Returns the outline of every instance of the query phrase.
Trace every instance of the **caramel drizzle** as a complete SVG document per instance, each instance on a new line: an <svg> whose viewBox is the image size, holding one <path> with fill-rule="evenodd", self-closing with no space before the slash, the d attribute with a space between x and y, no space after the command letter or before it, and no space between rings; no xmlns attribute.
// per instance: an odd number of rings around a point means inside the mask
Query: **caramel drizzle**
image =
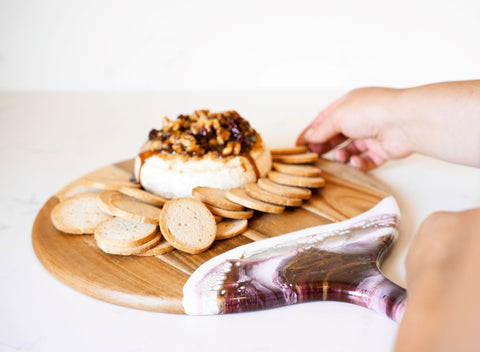
<svg viewBox="0 0 480 352"><path fill-rule="evenodd" d="M140 164L138 172L138 177L137 181L141 186L141 172L146 160L158 152L154 151L152 151L148 150L143 152L138 155L140 159Z"/></svg>

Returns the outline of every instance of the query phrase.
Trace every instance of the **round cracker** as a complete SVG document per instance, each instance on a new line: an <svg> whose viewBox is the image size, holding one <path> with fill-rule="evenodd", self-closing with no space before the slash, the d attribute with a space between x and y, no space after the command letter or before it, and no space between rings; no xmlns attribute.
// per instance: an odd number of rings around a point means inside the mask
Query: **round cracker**
<svg viewBox="0 0 480 352"><path fill-rule="evenodd" d="M273 181L284 185L304 187L313 188L319 188L324 186L325 182L324 178L320 177L312 177L296 176L282 173L275 171L270 171L267 176Z"/></svg>
<svg viewBox="0 0 480 352"><path fill-rule="evenodd" d="M158 235L149 241L143 244L138 246L130 247L114 246L104 242L102 238L95 235L95 238L97 242L98 247L103 251L110 254L121 255L137 255L145 252L159 243L161 236Z"/></svg>
<svg viewBox="0 0 480 352"><path fill-rule="evenodd" d="M278 195L265 191L256 184L252 183L253 184L247 184L245 190L247 194L251 197L261 201L273 204L282 206L286 206L297 207L302 205L302 199L298 198L291 198Z"/></svg>
<svg viewBox="0 0 480 352"><path fill-rule="evenodd" d="M254 214L253 210L247 209L249 210L237 211L228 210L220 208L219 208L206 204L205 204L210 211L215 215L222 216L220 217L231 219L247 219L251 218Z"/></svg>
<svg viewBox="0 0 480 352"><path fill-rule="evenodd" d="M196 198L207 204L220 208L228 210L237 211L241 211L245 208L238 204L234 203L230 201L226 198L226 192L225 190L208 187L195 187L192 191L192 195Z"/></svg>
<svg viewBox="0 0 480 352"><path fill-rule="evenodd" d="M272 159L273 161L277 161L289 164L300 164L309 163L317 161L319 157L317 153L309 152L307 153L298 154L284 155L272 155Z"/></svg>
<svg viewBox="0 0 480 352"><path fill-rule="evenodd" d="M83 184L90 187L106 190L117 190L123 187L129 187L140 188L140 184L131 181L133 175L125 170L113 167L109 167L97 171L83 178Z"/></svg>
<svg viewBox="0 0 480 352"><path fill-rule="evenodd" d="M272 213L281 213L285 210L283 206L276 205L258 200L249 196L244 189L238 188L229 190L226 194L227 198L232 201L242 205L248 208L256 210L263 212Z"/></svg>
<svg viewBox="0 0 480 352"><path fill-rule="evenodd" d="M160 225L161 231L167 241L174 247L178 249L191 254L195 254L203 252L211 246L215 239L216 229L216 223L212 214L206 206L199 200L192 198L178 198L166 202L161 212L160 219Z"/></svg>
<svg viewBox="0 0 480 352"><path fill-rule="evenodd" d="M227 239L234 237L242 233L247 229L248 225L248 220L237 220L231 219L229 220L225 220L217 223L216 234L216 240L220 240Z"/></svg>
<svg viewBox="0 0 480 352"><path fill-rule="evenodd" d="M122 247L134 247L139 246L151 240L155 237L159 235L158 230L158 226L152 224L142 223L119 217L115 217L99 224L95 230L95 236L101 238L102 242L108 245Z"/></svg>
<svg viewBox="0 0 480 352"><path fill-rule="evenodd" d="M277 171L288 174L299 176L305 176L309 177L320 176L323 171L319 168L312 165L296 164L288 164L277 162L272 162L272 168Z"/></svg>
<svg viewBox="0 0 480 352"><path fill-rule="evenodd" d="M158 225L161 209L149 204L144 203L121 197L118 198L114 197L110 201L110 209L113 215L136 221L146 223Z"/></svg>
<svg viewBox="0 0 480 352"><path fill-rule="evenodd" d="M213 214L214 218L216 223L218 223L223 220L223 217L218 215Z"/></svg>
<svg viewBox="0 0 480 352"><path fill-rule="evenodd" d="M100 209L101 209L106 213L112 215L113 215L112 211L111 200L114 198L119 198L123 197L123 195L117 191L108 190L104 190L97 194L97 203Z"/></svg>
<svg viewBox="0 0 480 352"><path fill-rule="evenodd" d="M269 192L283 196L287 197L298 198L305 200L310 199L312 193L310 189L302 187L289 186L278 184L267 178L260 178L257 183L259 187Z"/></svg>
<svg viewBox="0 0 480 352"><path fill-rule="evenodd" d="M140 256L152 256L164 254L174 250L175 248L167 241L163 238L162 238L159 243L155 246L142 253L135 254L135 255Z"/></svg>
<svg viewBox="0 0 480 352"><path fill-rule="evenodd" d="M129 187L121 187L120 189L119 187L119 192L123 194L131 197L143 202L146 202L152 204L156 206L163 206L168 199L165 198L147 191L141 189Z"/></svg>
<svg viewBox="0 0 480 352"><path fill-rule="evenodd" d="M60 231L71 234L93 234L97 226L102 222L111 218L111 216L103 211L99 208L96 201L97 195L96 193L87 192L75 195L59 203L52 209L51 216L51 220L54 226Z"/></svg>
<svg viewBox="0 0 480 352"><path fill-rule="evenodd" d="M66 187L60 191L56 194L60 201L64 201L66 199L82 193L99 193L101 190L76 183L77 184L70 185Z"/></svg>
<svg viewBox="0 0 480 352"><path fill-rule="evenodd" d="M308 150L306 146L292 146L288 147L281 147L270 149L271 154L274 155L284 155L299 154L306 153Z"/></svg>

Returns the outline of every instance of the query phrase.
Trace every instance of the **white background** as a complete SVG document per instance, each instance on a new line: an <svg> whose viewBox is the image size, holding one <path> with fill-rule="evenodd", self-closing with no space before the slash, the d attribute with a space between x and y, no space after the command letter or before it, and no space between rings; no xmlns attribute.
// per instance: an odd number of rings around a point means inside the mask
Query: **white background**
<svg viewBox="0 0 480 352"><path fill-rule="evenodd" d="M76 90L138 91L165 90L281 90L302 89L319 90L337 88L341 90L368 85L403 87L438 81L472 79L480 76L480 2L476 0L408 0L396 1L374 0L295 0L245 0L239 1L217 0L155 0L125 1L90 0L80 1L50 0L0 0L0 90Z"/></svg>

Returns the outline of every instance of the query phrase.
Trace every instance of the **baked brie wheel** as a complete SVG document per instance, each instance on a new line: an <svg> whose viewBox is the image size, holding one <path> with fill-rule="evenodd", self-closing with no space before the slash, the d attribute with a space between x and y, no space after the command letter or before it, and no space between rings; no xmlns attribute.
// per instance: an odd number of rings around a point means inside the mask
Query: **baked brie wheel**
<svg viewBox="0 0 480 352"><path fill-rule="evenodd" d="M180 115L175 121L164 117L162 129L158 130L154 129L149 133L149 139L144 145L135 162L135 177L144 189L167 198L188 197L192 195L192 189L198 186L212 187L221 189L242 188L262 177L266 176L272 165L270 152L264 144L260 135L252 128L248 122L235 111L229 111L218 113L212 113L207 110L200 110L191 115Z"/></svg>

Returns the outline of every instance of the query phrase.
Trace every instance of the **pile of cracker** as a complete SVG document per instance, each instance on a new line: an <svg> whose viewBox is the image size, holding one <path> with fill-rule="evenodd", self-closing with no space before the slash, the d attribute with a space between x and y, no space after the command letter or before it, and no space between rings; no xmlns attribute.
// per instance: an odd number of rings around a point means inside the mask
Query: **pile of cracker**
<svg viewBox="0 0 480 352"><path fill-rule="evenodd" d="M231 238L244 232L247 228L249 219L254 215L254 211L278 214L283 212L286 207L298 207L313 194L311 189L323 187L326 181L321 177L322 170L311 164L318 159L318 154L308 152L306 147L292 147L272 149L272 169L266 178L261 178L255 183L248 184L245 188L225 190L206 187L196 187L192 192L192 198L167 199L141 189L139 184L131 182L125 175L108 175L104 177L85 177L81 184L61 192L60 201L51 212L52 223L60 231L70 234L93 234L99 248L107 253L119 255L130 255L149 256L163 254L176 249L192 254L200 253L208 249L214 241Z"/></svg>

